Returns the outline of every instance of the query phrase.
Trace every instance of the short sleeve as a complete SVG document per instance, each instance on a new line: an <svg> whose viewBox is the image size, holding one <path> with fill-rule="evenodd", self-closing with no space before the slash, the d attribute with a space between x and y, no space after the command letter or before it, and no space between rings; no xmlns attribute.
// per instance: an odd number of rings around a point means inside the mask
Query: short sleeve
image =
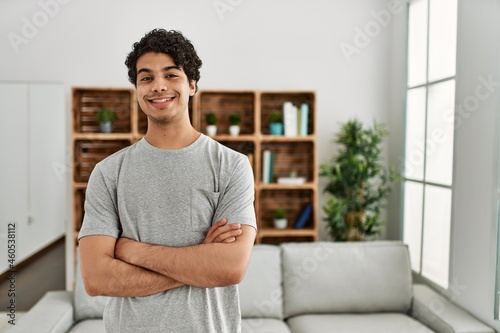
<svg viewBox="0 0 500 333"><path fill-rule="evenodd" d="M235 164L227 167L228 177L228 181L224 189L221 189L220 198L217 208L214 215L214 223L222 218L226 218L229 223L237 223L249 225L257 229L254 203L255 193L253 172L248 158L244 155L237 155L240 157L235 160Z"/></svg>
<svg viewBox="0 0 500 333"><path fill-rule="evenodd" d="M82 227L79 233L78 240L85 236L96 235L106 235L118 238L121 232L121 228L118 215L117 203L116 184L110 177L106 177L105 173L101 169L101 165L97 164L92 173L89 180L85 195L84 216Z"/></svg>

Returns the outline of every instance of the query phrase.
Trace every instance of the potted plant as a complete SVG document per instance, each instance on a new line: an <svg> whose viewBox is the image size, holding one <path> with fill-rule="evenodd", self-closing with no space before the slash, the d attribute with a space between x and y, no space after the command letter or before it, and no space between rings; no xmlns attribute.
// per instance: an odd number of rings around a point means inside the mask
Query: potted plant
<svg viewBox="0 0 500 333"><path fill-rule="evenodd" d="M398 181L399 177L393 168L386 169L383 164L381 143L388 133L384 125L375 122L372 128L364 128L362 123L358 119L353 119L344 124L336 135L335 143L340 146L336 157L332 158L331 163L327 163L320 166L320 176L328 178L328 182L324 190L329 196L323 208L328 229L335 241L359 241L373 238L379 234L381 225L380 214L384 201L391 190L390 183Z"/></svg>
<svg viewBox="0 0 500 333"><path fill-rule="evenodd" d="M285 216L285 210L282 208L276 208L274 212L274 224L275 228L282 229L286 228L288 224L288 222Z"/></svg>
<svg viewBox="0 0 500 333"><path fill-rule="evenodd" d="M217 132L217 128L216 124L217 122L217 118L215 114L213 113L208 113L206 116L207 130L207 134L210 136L215 136Z"/></svg>
<svg viewBox="0 0 500 333"><path fill-rule="evenodd" d="M105 133L111 133L113 130L113 124L116 119L116 115L114 111L108 108L100 108L97 113L96 118L99 123L99 126L100 132Z"/></svg>
<svg viewBox="0 0 500 333"><path fill-rule="evenodd" d="M229 131L232 136L236 136L239 135L240 130L240 126L241 119L240 115L236 113L233 113L229 115Z"/></svg>
<svg viewBox="0 0 500 333"><path fill-rule="evenodd" d="M283 122L283 118L281 112L277 111L274 111L270 113L268 120L269 120L269 124L270 134L273 135L283 135L284 129Z"/></svg>

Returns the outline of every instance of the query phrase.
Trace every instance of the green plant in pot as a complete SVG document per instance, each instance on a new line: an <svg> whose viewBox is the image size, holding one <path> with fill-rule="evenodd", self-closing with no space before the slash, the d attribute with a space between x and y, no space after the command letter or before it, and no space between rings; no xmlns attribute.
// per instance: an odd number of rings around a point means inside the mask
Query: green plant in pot
<svg viewBox="0 0 500 333"><path fill-rule="evenodd" d="M207 125L207 134L210 136L215 136L217 132L217 128L216 124L217 122L217 118L215 114L213 113L208 113L206 116L205 120Z"/></svg>
<svg viewBox="0 0 500 333"><path fill-rule="evenodd" d="M278 208L274 210L274 224L275 228L282 229L286 228L288 224L288 220L286 218L285 210L282 208Z"/></svg>
<svg viewBox="0 0 500 333"><path fill-rule="evenodd" d="M331 161L320 166L320 176L327 178L328 182L324 190L328 196L327 201L323 207L326 222L331 236L337 241L360 241L374 238L380 233L382 224L380 213L386 198L391 190L391 184L400 179L393 168L385 168L382 159L382 143L388 132L383 124L376 123L370 128L365 128L359 120L353 119L342 125L334 141L340 147L337 154Z"/></svg>
<svg viewBox="0 0 500 333"><path fill-rule="evenodd" d="M233 113L229 115L229 131L232 136L236 136L239 135L240 130L241 116L237 113Z"/></svg>
<svg viewBox="0 0 500 333"><path fill-rule="evenodd" d="M283 122L283 118L281 112L277 111L274 111L269 114L269 119L268 117L269 123L269 127L271 136L272 135L283 135L284 129Z"/></svg>
<svg viewBox="0 0 500 333"><path fill-rule="evenodd" d="M99 123L99 126L100 132L105 133L111 133L113 130L113 125L116 119L116 114L112 109L106 108L100 108L96 114L96 118Z"/></svg>

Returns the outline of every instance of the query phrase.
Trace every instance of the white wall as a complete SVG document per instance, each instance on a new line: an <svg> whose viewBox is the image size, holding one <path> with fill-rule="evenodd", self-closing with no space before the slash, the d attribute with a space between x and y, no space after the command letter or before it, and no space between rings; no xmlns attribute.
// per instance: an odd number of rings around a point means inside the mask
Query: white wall
<svg viewBox="0 0 500 333"><path fill-rule="evenodd" d="M495 0L464 0L459 3L459 25L457 87L456 101L459 112L456 116L454 172L454 193L452 214L450 288L447 292L448 296L500 331L500 322L493 322L498 222L497 224L497 189L499 177L498 152L498 122L500 118L500 2ZM489 81L493 83L484 84Z"/></svg>

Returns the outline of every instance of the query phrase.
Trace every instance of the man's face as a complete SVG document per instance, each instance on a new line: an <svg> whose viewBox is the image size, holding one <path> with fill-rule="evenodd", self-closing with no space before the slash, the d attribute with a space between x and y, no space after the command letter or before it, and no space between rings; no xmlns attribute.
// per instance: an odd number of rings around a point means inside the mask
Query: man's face
<svg viewBox="0 0 500 333"><path fill-rule="evenodd" d="M137 73L137 80L136 84L138 101L141 108L148 117L149 121L164 124L168 124L180 119L187 113L189 97L194 95L195 91L195 81L189 82L187 77L182 67L178 67L169 55L162 53L156 53L150 52L143 55L138 59L136 67Z"/></svg>

